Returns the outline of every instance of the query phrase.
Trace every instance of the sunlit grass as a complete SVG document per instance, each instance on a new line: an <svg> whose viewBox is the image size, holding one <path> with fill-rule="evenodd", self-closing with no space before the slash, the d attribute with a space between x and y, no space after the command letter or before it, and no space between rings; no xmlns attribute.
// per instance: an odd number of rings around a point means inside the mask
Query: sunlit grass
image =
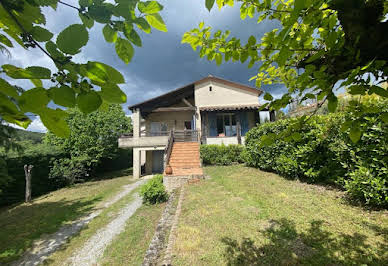
<svg viewBox="0 0 388 266"><path fill-rule="evenodd" d="M71 187L61 189L42 196L33 200L32 203L27 203L19 204L15 206L1 209L0 214L0 264L9 262L14 260L21 256L27 248L31 246L32 242L36 239L40 238L43 234L48 234L53 233L65 224L73 221L82 216L86 215L99 207L101 202L111 197L120 191L123 185L133 182L130 177L125 176L117 178L78 184Z"/></svg>
<svg viewBox="0 0 388 266"><path fill-rule="evenodd" d="M188 186L182 210L174 252L175 256L173 265L244 265L313 264L317 265L350 264L372 264L381 265L388 261L388 211L368 211L362 208L348 205L342 197L343 193L336 190L330 190L324 187L287 180L275 174L241 166L231 166L227 167L207 167L206 172L212 179Z"/></svg>

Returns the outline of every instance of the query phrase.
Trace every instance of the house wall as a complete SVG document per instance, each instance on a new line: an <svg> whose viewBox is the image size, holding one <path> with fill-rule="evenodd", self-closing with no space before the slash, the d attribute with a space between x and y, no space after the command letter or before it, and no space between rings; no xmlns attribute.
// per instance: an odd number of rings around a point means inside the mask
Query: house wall
<svg viewBox="0 0 388 266"><path fill-rule="evenodd" d="M169 130L173 129L178 130L184 130L184 122L187 121L191 121L193 118L194 112L190 111L185 111L181 112L160 112L152 113L147 116L145 120L146 130L148 133L151 129L151 122L163 122L167 123L168 129Z"/></svg>
<svg viewBox="0 0 388 266"><path fill-rule="evenodd" d="M221 84L211 81L196 85L194 90L195 102L196 107L216 106L241 105L259 104L259 91L255 91L245 90L238 88L233 87L223 84ZM213 87L211 91L209 91L209 86Z"/></svg>

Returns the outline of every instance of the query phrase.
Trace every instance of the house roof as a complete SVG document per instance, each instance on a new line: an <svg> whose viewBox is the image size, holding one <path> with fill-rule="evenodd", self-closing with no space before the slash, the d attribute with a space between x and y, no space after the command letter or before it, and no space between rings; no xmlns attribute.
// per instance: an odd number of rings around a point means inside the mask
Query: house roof
<svg viewBox="0 0 388 266"><path fill-rule="evenodd" d="M141 110L147 112L147 109L153 109L159 107L165 106L169 104L180 101L183 97L194 96L194 87L199 84L211 81L219 83L244 90L250 91L258 94L258 97L264 91L245 85L224 79L217 77L209 76L202 79L186 85L161 95L142 102L128 107L131 110L139 108L146 110Z"/></svg>

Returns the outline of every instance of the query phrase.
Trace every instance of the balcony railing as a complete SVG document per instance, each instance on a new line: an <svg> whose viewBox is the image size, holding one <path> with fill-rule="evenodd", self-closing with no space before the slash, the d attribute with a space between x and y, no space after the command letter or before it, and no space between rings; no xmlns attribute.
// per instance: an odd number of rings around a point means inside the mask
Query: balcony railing
<svg viewBox="0 0 388 266"><path fill-rule="evenodd" d="M164 131L152 132L144 130L143 130L141 131L140 132L140 137L147 137L164 136L169 136L169 132L171 131ZM131 138L133 137L133 133L125 133L120 136L123 138Z"/></svg>

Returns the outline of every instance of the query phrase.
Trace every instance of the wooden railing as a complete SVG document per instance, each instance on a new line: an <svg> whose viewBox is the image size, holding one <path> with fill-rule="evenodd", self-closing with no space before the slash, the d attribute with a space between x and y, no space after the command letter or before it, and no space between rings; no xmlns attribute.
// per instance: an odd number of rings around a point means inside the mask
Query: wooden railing
<svg viewBox="0 0 388 266"><path fill-rule="evenodd" d="M166 169L166 167L169 161L172 151L173 144L174 140L174 132L172 129L169 134L168 142L166 148L165 147L164 158L165 158L164 163L164 169Z"/></svg>

